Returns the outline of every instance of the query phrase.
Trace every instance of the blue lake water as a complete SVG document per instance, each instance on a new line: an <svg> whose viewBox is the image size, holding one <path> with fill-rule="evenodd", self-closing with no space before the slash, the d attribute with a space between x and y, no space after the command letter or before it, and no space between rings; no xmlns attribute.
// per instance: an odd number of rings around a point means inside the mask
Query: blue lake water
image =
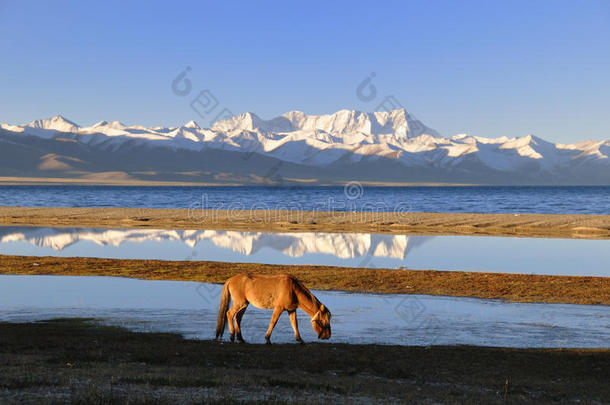
<svg viewBox="0 0 610 405"><path fill-rule="evenodd" d="M167 208L249 209L281 209L331 211L362 210L366 211L512 213L537 213L610 214L610 186L496 186L454 187L373 187L353 185L349 187L129 187L107 186L0 186L0 206L111 207Z"/></svg>
<svg viewBox="0 0 610 405"><path fill-rule="evenodd" d="M608 347L610 343L610 312L607 306L557 304L507 303L495 300L417 295L348 294L339 292L313 291L316 295L333 313L333 335L329 343L389 344L402 345L452 345L461 344L515 347ZM213 339L222 285L190 282L154 281L106 277L13 276L0 276L0 321L24 322L61 317L91 317L101 319L104 323L123 326L140 331L168 331L180 333L189 338L202 339ZM243 318L242 328L245 340L254 343L263 343L271 312L257 309L250 306ZM294 342L293 334L286 313L280 319L273 333L272 342ZM309 342L317 340L310 326L307 315L298 310L299 324L302 337Z"/></svg>
<svg viewBox="0 0 610 405"><path fill-rule="evenodd" d="M245 232L214 230L105 229L13 227L0 227L0 254L35 256L92 257L127 259L193 260L279 264L295 264L324 265L369 268L404 268L420 270L455 270L554 275L577 275L610 277L610 240L594 240L468 236L418 236L357 233L329 233L309 232L287 233Z"/></svg>

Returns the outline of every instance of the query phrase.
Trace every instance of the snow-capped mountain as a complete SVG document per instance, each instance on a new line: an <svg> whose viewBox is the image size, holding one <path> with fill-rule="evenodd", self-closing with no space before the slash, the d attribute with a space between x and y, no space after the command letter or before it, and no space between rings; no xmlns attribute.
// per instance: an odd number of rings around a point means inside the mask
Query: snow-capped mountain
<svg viewBox="0 0 610 405"><path fill-rule="evenodd" d="M308 115L299 111L292 111L270 120L264 120L251 112L216 122L212 128L202 128L193 121L177 128L129 126L117 121L111 122L102 121L90 126L80 126L60 116L39 120L23 125L0 124L0 142L8 160L0 166L0 175L8 176L25 175L66 176L89 176L101 173L120 172L129 178L144 179L160 178L187 181L241 182L256 183L280 178L288 182L329 183L346 180L401 182L466 182L500 184L610 184L610 141L589 141L572 144L551 143L531 135L514 138L483 138L463 134L446 138L402 110L369 113L346 110L327 115ZM10 163L15 153L23 155L30 164L29 171L24 161Z"/></svg>

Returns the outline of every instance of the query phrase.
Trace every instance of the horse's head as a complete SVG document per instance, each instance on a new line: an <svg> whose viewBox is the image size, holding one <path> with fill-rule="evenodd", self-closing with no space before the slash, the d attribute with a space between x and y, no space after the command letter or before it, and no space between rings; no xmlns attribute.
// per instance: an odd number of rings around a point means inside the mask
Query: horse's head
<svg viewBox="0 0 610 405"><path fill-rule="evenodd" d="M319 309L317 313L311 318L312 326L317 335L319 339L329 339L331 336L331 324L330 326L331 315L330 311L322 304Z"/></svg>

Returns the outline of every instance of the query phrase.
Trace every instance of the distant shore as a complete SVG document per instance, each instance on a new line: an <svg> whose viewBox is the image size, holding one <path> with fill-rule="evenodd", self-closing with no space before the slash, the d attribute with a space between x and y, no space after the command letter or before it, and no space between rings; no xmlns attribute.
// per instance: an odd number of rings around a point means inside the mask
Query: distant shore
<svg viewBox="0 0 610 405"><path fill-rule="evenodd" d="M509 214L432 213L390 212L328 212L273 210L203 210L196 207L189 209L94 208L10 207L0 207L0 226L86 227L97 228L204 229L262 232L350 232L421 235L457 235L564 238L610 239L610 215Z"/></svg>
<svg viewBox="0 0 610 405"><path fill-rule="evenodd" d="M138 187L142 186L161 187L183 186L188 187L232 187L255 186L269 186L275 185L262 178L257 181L225 181L215 180L204 181L154 180L138 179L124 172L103 172L99 173L92 173L79 177L28 177L0 176L0 185L26 185L49 186L123 186ZM478 184L464 183L434 182L395 182L373 181L362 181L358 183L364 186L395 187L453 187L478 186ZM286 186L343 186L347 181L339 180L332 182L320 181L316 179L300 179L282 178L282 184Z"/></svg>
<svg viewBox="0 0 610 405"><path fill-rule="evenodd" d="M174 261L115 259L6 256L0 254L0 274L33 275L110 276L157 280L167 280L224 283L229 277L241 273L273 274L288 273L297 277L309 287L318 290L337 290L351 292L405 294L418 294L497 299L515 302L537 302L610 305L610 277L556 276L452 271L371 269L308 265L272 265L252 263L238 263L199 261Z"/></svg>

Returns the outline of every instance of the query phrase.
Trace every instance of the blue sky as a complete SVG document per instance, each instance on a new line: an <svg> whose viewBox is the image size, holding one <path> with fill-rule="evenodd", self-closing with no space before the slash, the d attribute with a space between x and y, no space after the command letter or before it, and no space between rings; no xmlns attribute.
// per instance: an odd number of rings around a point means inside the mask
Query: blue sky
<svg viewBox="0 0 610 405"><path fill-rule="evenodd" d="M548 140L562 142L610 138L610 0L569 1L526 1L318 2L166 2L162 3L121 1L86 2L70 1L45 2L0 1L0 121L16 124L60 114L84 126L103 120L119 120L127 124L178 125L193 119L207 127L212 114L201 119L188 105L202 90L209 89L219 102L218 113L222 107L236 114L251 111L266 119L296 109L312 114L330 113L344 108L371 111L388 95L393 95L407 110L446 136L466 132L478 136L521 136L532 133ZM172 92L171 83L189 65L192 93L181 98ZM357 98L356 88L373 71L377 96L369 102Z"/></svg>

